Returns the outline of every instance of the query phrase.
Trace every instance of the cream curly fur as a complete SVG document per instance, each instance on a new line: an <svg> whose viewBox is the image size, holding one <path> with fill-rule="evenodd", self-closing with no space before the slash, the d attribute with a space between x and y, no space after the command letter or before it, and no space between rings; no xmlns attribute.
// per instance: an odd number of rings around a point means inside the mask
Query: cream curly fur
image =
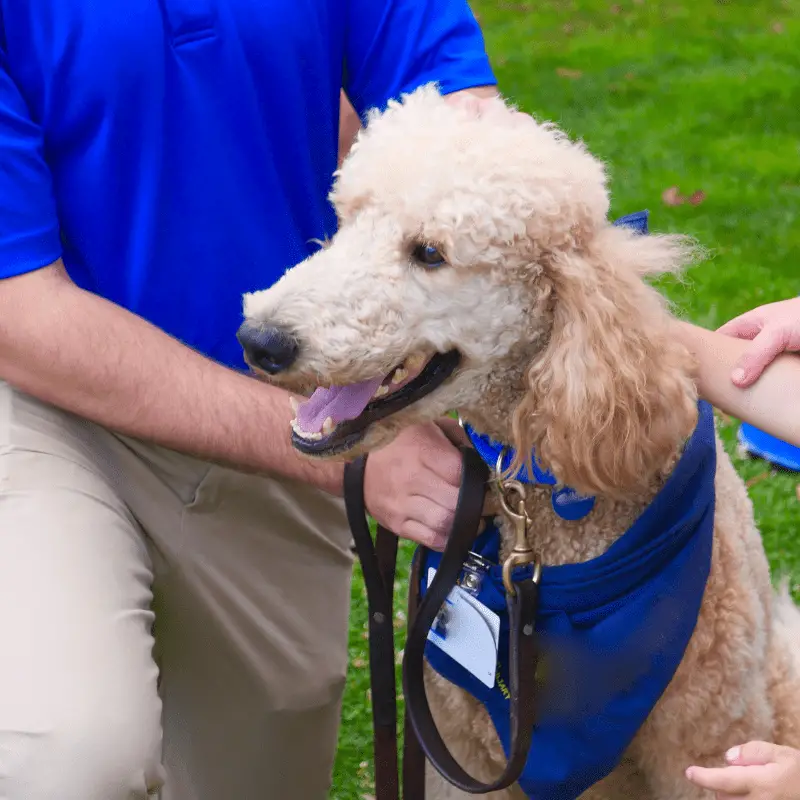
<svg viewBox="0 0 800 800"><path fill-rule="evenodd" d="M564 483L599 496L593 512L581 522L564 522L553 513L546 487L530 491L531 542L545 563L555 565L590 559L602 553L637 518L669 473L696 422L696 393L690 356L670 335L670 310L646 278L682 269L693 256L691 244L676 236L639 236L608 223L609 202L604 165L550 124L538 124L499 101L482 111L451 106L429 85L371 117L338 175L331 197L340 218L340 231L321 251L289 271L272 289L245 296L245 316L254 323L283 326L298 335L302 353L293 368L273 380L301 393L317 385L346 384L385 374L412 352L459 349L464 359L455 375L440 389L373 427L352 455L386 445L402 426L436 418L456 407L473 426L528 453L533 449ZM615 772L586 793L589 798L688 800L705 796L682 776L689 764L721 764L726 748L753 738L800 746L800 615L786 594L776 599L747 491L723 449L718 446L717 506L712 570L696 630L678 672ZM432 673L427 677L435 716L455 755L479 778L489 779L502 765L502 753L487 715L473 699ZM410 251L419 241L437 245L449 264L431 272L411 262ZM462 797L431 775L431 798ZM518 788L495 797L522 797Z"/></svg>

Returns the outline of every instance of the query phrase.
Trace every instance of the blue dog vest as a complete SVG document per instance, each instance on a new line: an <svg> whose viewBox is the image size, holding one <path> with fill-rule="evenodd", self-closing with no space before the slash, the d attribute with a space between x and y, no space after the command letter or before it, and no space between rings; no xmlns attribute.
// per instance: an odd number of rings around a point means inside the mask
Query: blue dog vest
<svg viewBox="0 0 800 800"><path fill-rule="evenodd" d="M713 412L707 403L700 401L698 423L675 469L655 498L634 523L603 555L583 563L542 567L536 628L543 653L540 674L521 678L539 681L539 714L527 763L518 784L532 800L573 800L616 768L629 744L672 679L694 630L711 565L714 523L716 452ZM500 536L497 527L489 527L476 541L473 551L486 560L474 598L501 617L495 685L489 688L430 640L426 647L426 659L437 672L478 699L487 709L508 757L509 729L508 618L499 556ZM553 491L553 509L567 519L578 519L591 511L594 501L566 488ZM466 428L477 450L492 469L502 453L502 446ZM516 477L522 481L557 486L555 477L539 469L534 460L532 478L524 468ZM420 567L420 590L425 593L429 568L436 568L442 556L429 551ZM620 219L617 224L633 224L646 233L646 213ZM515 580L530 579L531 567L515 569ZM513 454L506 453L502 464L507 467Z"/></svg>

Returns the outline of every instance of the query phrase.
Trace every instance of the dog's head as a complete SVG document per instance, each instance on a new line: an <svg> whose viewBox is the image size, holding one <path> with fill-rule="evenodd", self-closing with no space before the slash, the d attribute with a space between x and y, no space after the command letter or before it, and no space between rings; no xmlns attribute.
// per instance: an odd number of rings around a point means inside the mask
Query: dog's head
<svg viewBox="0 0 800 800"><path fill-rule="evenodd" d="M245 296L245 321L239 333L250 366L271 381L311 398L299 406L293 432L294 447L310 456L354 455L386 444L402 426L437 418L456 408L482 431L511 442L523 455L535 447L539 461L579 491L619 493L639 487L661 468L695 425L696 399L688 353L669 336L669 310L645 277L683 267L691 251L679 237L642 236L608 223L609 204L603 165L552 125L540 124L496 100L478 110L446 103L434 87L424 87L370 118L339 173L331 196L341 222L337 236L311 257L288 271L272 288Z"/></svg>

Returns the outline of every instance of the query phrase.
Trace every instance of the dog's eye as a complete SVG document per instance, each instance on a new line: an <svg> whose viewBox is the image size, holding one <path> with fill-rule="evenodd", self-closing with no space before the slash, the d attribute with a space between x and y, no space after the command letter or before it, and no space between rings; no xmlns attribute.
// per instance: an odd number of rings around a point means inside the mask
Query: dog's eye
<svg viewBox="0 0 800 800"><path fill-rule="evenodd" d="M412 252L412 256L418 263L427 268L434 269L445 265L446 262L444 257L438 249L432 245L424 244L420 244L415 246Z"/></svg>

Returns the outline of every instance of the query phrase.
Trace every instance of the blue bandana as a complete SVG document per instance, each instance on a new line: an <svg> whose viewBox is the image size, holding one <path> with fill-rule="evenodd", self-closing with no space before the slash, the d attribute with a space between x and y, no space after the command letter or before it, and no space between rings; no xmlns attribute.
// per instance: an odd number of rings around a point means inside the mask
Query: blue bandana
<svg viewBox="0 0 800 800"><path fill-rule="evenodd" d="M714 525L716 453L712 407L702 402L698 425L672 475L635 523L603 555L583 563L543 568L536 628L543 651L539 718L526 767L518 784L533 800L573 800L612 771L673 677L694 630L710 568ZM481 535L472 550L492 564L485 572L476 599L501 616L496 684L490 689L429 640L425 656L433 668L449 681L467 690L485 705L508 755L509 730L508 673L508 619L499 557L500 533L494 526ZM430 551L421 568L421 591L426 591L428 568L438 566L441 555ZM530 567L516 570L516 579L530 577Z"/></svg>
<svg viewBox="0 0 800 800"><path fill-rule="evenodd" d="M670 478L637 520L603 555L584 563L542 567L536 628L544 655L535 679L540 682L538 719L527 763L518 784L529 798L536 800L574 800L614 769L674 675L694 630L710 569L714 528L716 451L713 411L707 403L699 402L699 422ZM473 597L500 616L497 678L490 689L430 640L426 648L426 659L444 678L466 690L485 705L508 756L509 730L508 618L499 556L500 534L496 527L490 527L477 539L473 551L487 561ZM564 518L578 519L591 511L594 498L577 498L571 489L561 489L572 494L572 502L552 504ZM503 447L468 429L478 453L494 469ZM533 463L533 479L524 469L517 477L525 482L556 486L557 480ZM421 592L426 590L428 569L437 567L441 554L428 552L421 566ZM618 224L631 224L646 233L647 216L645 212L618 220ZM517 581L530 577L530 566L514 571ZM503 466L510 465L513 452L504 453Z"/></svg>

